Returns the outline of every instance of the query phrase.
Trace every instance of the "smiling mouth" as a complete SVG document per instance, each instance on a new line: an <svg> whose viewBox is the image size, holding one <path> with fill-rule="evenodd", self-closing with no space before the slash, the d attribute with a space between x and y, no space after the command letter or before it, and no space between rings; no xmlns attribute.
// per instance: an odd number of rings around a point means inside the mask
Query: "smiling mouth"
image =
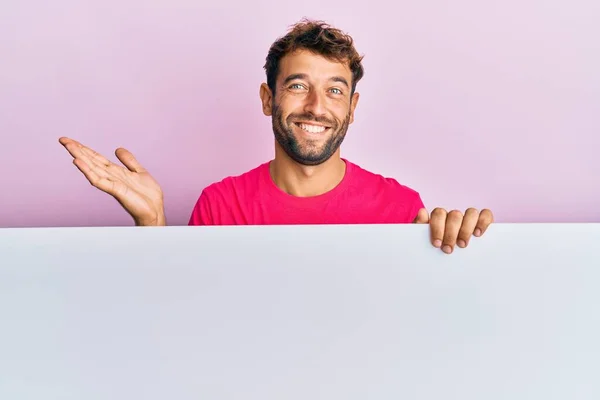
<svg viewBox="0 0 600 400"><path fill-rule="evenodd" d="M315 125L303 123L294 122L294 125L307 132L312 133L316 133L316 134L325 132L326 130L330 129L330 127L319 125Z"/></svg>

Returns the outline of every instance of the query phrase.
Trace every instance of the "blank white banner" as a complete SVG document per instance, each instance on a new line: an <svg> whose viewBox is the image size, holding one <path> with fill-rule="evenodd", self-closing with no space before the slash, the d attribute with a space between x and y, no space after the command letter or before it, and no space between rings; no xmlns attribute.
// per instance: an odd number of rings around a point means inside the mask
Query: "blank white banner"
<svg viewBox="0 0 600 400"><path fill-rule="evenodd" d="M74 228L0 229L0 399L56 400L143 399L346 400L357 399L392 400L600 399L600 224L493 224L483 238L473 238L469 248L447 255L430 245L426 225L179 227L151 228Z"/></svg>

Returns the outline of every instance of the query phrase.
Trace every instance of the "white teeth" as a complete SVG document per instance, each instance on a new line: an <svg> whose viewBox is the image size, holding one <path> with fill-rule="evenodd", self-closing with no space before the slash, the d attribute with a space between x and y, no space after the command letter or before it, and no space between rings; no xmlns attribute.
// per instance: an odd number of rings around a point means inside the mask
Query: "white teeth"
<svg viewBox="0 0 600 400"><path fill-rule="evenodd" d="M306 131L312 133L320 133L324 131L325 131L326 127L322 126L318 126L306 124L299 124L300 127Z"/></svg>

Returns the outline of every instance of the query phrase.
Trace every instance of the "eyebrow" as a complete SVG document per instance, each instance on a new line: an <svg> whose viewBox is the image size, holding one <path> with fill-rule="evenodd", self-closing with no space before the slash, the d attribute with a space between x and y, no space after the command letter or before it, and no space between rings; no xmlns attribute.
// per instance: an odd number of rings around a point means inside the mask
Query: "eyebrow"
<svg viewBox="0 0 600 400"><path fill-rule="evenodd" d="M295 74L292 74L287 77L284 81L284 85L290 82L291 81L299 79L308 79L308 78L307 74L299 73ZM328 80L341 83L347 87L349 89L349 85L347 81L344 77L338 76L333 76Z"/></svg>
<svg viewBox="0 0 600 400"><path fill-rule="evenodd" d="M346 79L340 76L335 76L329 79L332 80L332 81L341 83L347 87L348 89L349 87L349 85Z"/></svg>

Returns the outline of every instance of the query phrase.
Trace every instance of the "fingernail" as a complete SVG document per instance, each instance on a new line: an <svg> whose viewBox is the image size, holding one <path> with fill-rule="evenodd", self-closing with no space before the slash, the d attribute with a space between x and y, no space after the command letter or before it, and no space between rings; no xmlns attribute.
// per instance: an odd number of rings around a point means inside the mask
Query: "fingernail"
<svg viewBox="0 0 600 400"><path fill-rule="evenodd" d="M443 251L448 254L449 254L453 251L452 250L451 246L447 245L443 247Z"/></svg>
<svg viewBox="0 0 600 400"><path fill-rule="evenodd" d="M481 229L478 228L474 231L474 235L478 237L481 235Z"/></svg>
<svg viewBox="0 0 600 400"><path fill-rule="evenodd" d="M439 248L441 246L442 242L441 240L435 240L434 242L434 246L437 248Z"/></svg>
<svg viewBox="0 0 600 400"><path fill-rule="evenodd" d="M466 245L465 241L461 240L460 239L457 243L459 247L464 248Z"/></svg>

